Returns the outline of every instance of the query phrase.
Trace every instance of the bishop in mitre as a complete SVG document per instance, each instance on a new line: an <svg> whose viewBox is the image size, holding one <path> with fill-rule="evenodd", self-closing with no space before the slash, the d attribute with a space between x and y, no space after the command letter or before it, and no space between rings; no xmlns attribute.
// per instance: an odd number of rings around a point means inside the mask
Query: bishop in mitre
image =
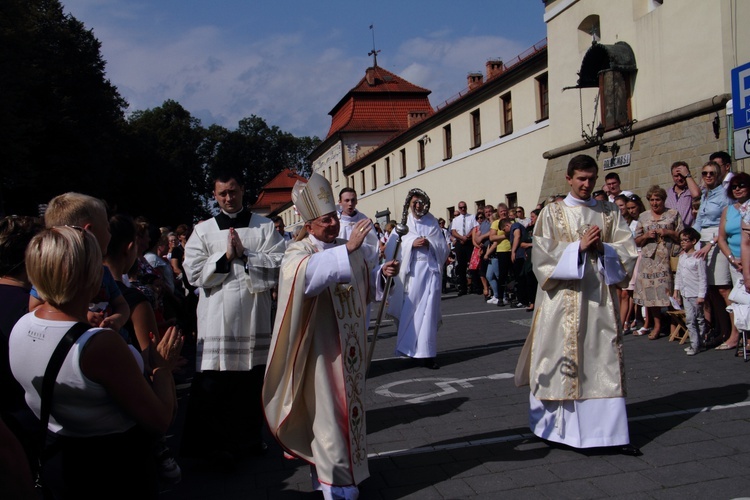
<svg viewBox="0 0 750 500"><path fill-rule="evenodd" d="M395 276L399 270L394 260L370 269L361 247L372 227L368 219L355 224L348 241L338 239L340 224L331 187L324 177L314 173L307 183L297 182L292 191L292 202L305 223L303 236L287 248L281 267L278 306L263 390L263 402L269 428L286 453L311 463L314 486L322 491L326 499L357 499L359 493L358 484L369 476L367 460L365 417L365 381L367 342L366 308L388 276Z"/></svg>

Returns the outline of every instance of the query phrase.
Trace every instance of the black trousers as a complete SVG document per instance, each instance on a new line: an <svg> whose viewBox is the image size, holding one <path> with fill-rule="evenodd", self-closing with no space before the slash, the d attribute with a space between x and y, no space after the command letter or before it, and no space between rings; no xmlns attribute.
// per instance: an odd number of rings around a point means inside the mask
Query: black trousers
<svg viewBox="0 0 750 500"><path fill-rule="evenodd" d="M261 394L265 370L265 364L248 371L205 371L195 374L192 384L183 438L181 446L181 454L185 456L205 456L212 453L223 452L238 454L259 444L264 420Z"/></svg>
<svg viewBox="0 0 750 500"><path fill-rule="evenodd" d="M470 238L463 244L457 242L455 247L456 259L456 270L458 282L458 289L459 293L466 293L467 289L467 272L468 266L474 246Z"/></svg>

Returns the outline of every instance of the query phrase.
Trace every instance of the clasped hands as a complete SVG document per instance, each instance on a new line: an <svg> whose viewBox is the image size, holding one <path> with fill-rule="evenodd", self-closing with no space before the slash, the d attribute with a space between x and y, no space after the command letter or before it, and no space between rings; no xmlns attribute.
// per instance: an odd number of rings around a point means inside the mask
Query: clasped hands
<svg viewBox="0 0 750 500"><path fill-rule="evenodd" d="M226 255L227 259L231 262L233 259L238 258L242 259L244 255L245 249L239 236L234 228L230 228L228 235L228 241Z"/></svg>
<svg viewBox="0 0 750 500"><path fill-rule="evenodd" d="M601 238L601 230L597 225L593 225L583 235L580 240L579 252L584 252L593 249L600 253L604 253L604 247Z"/></svg>

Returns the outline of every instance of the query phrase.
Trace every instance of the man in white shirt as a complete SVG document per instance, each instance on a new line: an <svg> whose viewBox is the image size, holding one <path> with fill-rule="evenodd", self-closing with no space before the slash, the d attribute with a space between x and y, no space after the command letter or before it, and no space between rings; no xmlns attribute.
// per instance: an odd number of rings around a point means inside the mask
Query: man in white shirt
<svg viewBox="0 0 750 500"><path fill-rule="evenodd" d="M473 250L472 231L478 224L474 216L467 213L467 203L461 200L458 205L459 215L454 218L451 224L451 234L455 240L455 250L457 262L456 270L458 281L458 296L467 294L467 270L470 258Z"/></svg>

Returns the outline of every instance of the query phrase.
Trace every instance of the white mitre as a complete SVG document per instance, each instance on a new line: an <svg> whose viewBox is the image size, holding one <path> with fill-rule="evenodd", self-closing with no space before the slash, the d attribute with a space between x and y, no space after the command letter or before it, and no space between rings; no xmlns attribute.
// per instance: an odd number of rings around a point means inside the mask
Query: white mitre
<svg viewBox="0 0 750 500"><path fill-rule="evenodd" d="M307 182L297 181L292 189L291 195L292 201L297 211L304 221L307 222L332 212L336 211L333 192L330 184L324 177L317 173L313 173Z"/></svg>

